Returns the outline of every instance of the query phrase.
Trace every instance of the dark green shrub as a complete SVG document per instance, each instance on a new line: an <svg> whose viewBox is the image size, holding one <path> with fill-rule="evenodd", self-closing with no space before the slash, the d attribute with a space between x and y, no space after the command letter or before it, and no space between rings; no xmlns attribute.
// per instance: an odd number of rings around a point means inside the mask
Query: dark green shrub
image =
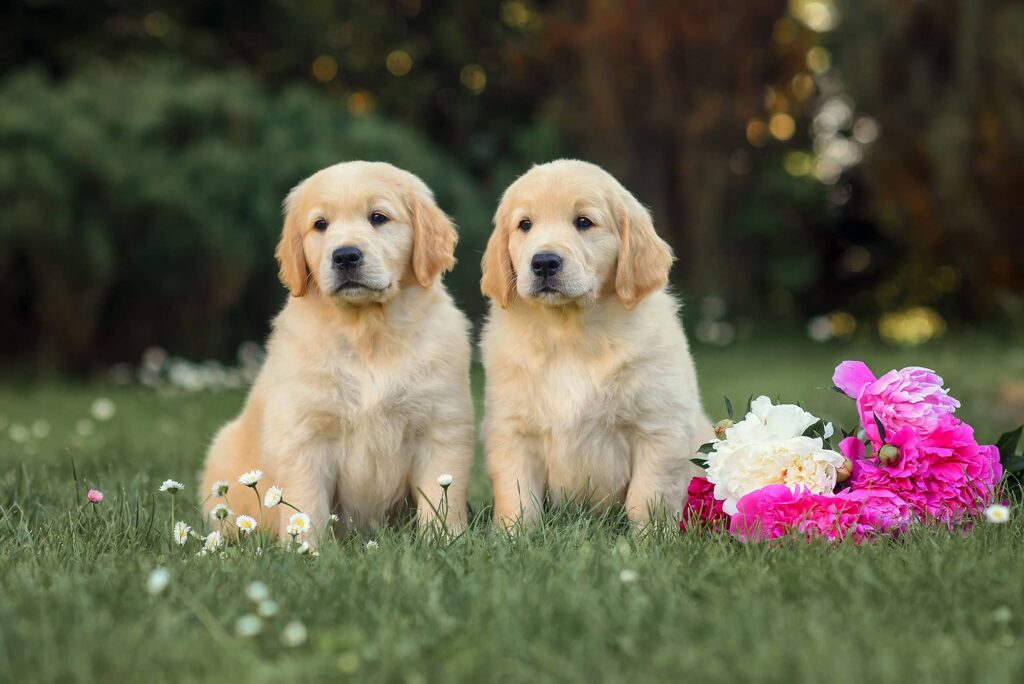
<svg viewBox="0 0 1024 684"><path fill-rule="evenodd" d="M473 182L450 159L407 127L375 119L349 117L342 104L298 87L271 94L238 73L199 73L168 65L152 65L135 69L84 73L56 83L35 72L17 74L0 83L0 318L0 353L79 369L119 359L133 359L146 345L159 343L187 356L225 355L243 338L259 337L286 294L277 281L273 250L279 232L281 198L297 181L323 166L350 159L386 160L420 175L434 190L441 206L460 224L460 268L447 279L450 287L473 314L480 310L477 263L489 228L488 206L480 200Z"/></svg>

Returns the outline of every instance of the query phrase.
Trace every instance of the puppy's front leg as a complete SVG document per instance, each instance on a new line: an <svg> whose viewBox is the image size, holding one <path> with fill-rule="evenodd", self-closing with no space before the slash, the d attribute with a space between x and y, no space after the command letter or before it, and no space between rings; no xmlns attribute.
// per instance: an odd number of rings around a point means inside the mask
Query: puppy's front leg
<svg viewBox="0 0 1024 684"><path fill-rule="evenodd" d="M545 492L545 472L539 454L538 446L532 438L512 430L507 431L497 428L489 432L487 440L487 461L494 497L494 523L501 529L513 528L518 522L522 528L536 524L542 517Z"/></svg>
<svg viewBox="0 0 1024 684"><path fill-rule="evenodd" d="M332 474L327 471L324 447L308 442L289 442L279 439L265 446L268 471L273 474L274 480L264 479L259 490L265 493L270 486L277 485L282 488L284 501L310 517L311 529L304 537L312 546L316 546L327 525L334 482ZM283 540L290 538L287 532L290 517L296 512L284 504L279 504L272 510L277 512L277 534ZM271 513L264 507L264 514Z"/></svg>
<svg viewBox="0 0 1024 684"><path fill-rule="evenodd" d="M701 472L698 466L689 461L689 455L686 449L687 440L677 435L636 433L631 441L632 461L632 471L626 499L626 511L629 519L643 526L662 515L672 515L676 521L680 517L690 479Z"/></svg>
<svg viewBox="0 0 1024 684"><path fill-rule="evenodd" d="M417 516L421 526L430 525L441 517L452 534L461 534L467 523L466 495L473 459L473 437L471 424L467 421L448 422L438 419L421 439L420 445L410 478L410 488L417 506ZM447 500L444 496L445 488L439 477L451 475L451 483L447 485Z"/></svg>

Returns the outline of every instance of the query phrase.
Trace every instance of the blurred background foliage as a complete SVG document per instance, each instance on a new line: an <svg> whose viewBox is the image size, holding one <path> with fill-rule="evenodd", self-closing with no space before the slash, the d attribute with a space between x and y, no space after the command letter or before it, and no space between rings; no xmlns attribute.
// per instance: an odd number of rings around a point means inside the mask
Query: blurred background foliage
<svg viewBox="0 0 1024 684"><path fill-rule="evenodd" d="M478 321L486 308L476 285L491 212L504 186L533 163L571 155L604 164L649 207L680 259L673 275L699 341L722 346L766 328L800 328L817 340L877 337L896 344L922 343L952 329L1020 329L1024 316L1024 7L1014 0L732 0L640 1L411 0L175 2L12 0L0 10L0 351L8 365L82 371L134 358L154 343L190 357L227 356L245 339L260 339L284 297L272 255L280 223L280 199L299 179L332 162L360 158L388 160L421 175L461 226L460 265L447 281L462 306Z"/></svg>

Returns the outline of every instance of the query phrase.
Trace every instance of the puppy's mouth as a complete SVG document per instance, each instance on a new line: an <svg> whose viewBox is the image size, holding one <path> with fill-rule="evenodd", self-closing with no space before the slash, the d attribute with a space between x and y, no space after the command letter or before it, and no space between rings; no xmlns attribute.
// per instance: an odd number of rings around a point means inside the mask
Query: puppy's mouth
<svg viewBox="0 0 1024 684"><path fill-rule="evenodd" d="M387 288L376 287L359 280L349 279L336 284L332 294L353 293L365 292L370 293L381 293L385 292Z"/></svg>
<svg viewBox="0 0 1024 684"><path fill-rule="evenodd" d="M553 296L568 296L558 279L554 278L537 278L534 283L531 294L536 297Z"/></svg>

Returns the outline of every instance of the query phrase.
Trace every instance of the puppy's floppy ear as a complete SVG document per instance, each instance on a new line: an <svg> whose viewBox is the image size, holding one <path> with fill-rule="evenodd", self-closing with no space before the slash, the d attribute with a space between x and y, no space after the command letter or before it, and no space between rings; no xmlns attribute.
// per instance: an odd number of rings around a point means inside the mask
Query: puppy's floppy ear
<svg viewBox="0 0 1024 684"><path fill-rule="evenodd" d="M620 205L619 228L620 244L615 283L616 293L626 308L631 310L648 295L666 285L669 272L674 256L669 245L657 235L650 214L631 193L623 189Z"/></svg>
<svg viewBox="0 0 1024 684"><path fill-rule="evenodd" d="M451 220L437 205L431 192L426 186L419 182L412 192L411 209L413 228L413 246L412 265L414 274L420 286L427 288L443 272L451 270L455 263L454 252L458 237Z"/></svg>
<svg viewBox="0 0 1024 684"><path fill-rule="evenodd" d="M281 237L276 249L276 257L280 265L279 276L281 281L294 297L301 297L307 292L309 273L303 250L302 241L301 218L299 214L298 200L303 183L301 183L290 191L283 203L284 219Z"/></svg>
<svg viewBox="0 0 1024 684"><path fill-rule="evenodd" d="M481 262L482 275L481 282L481 293L503 308L508 308L515 294L516 276L513 269L508 244L509 233L507 229L508 213L504 197L494 217L494 227Z"/></svg>

